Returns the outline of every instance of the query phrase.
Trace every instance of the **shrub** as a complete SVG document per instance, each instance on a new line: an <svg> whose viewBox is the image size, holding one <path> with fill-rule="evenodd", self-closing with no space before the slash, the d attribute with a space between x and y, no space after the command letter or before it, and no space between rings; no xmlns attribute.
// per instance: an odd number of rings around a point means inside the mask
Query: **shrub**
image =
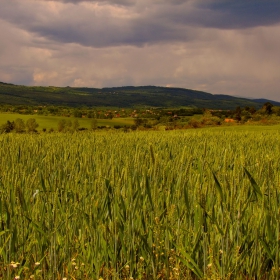
<svg viewBox="0 0 280 280"><path fill-rule="evenodd" d="M25 131L25 127L26 127L24 122L21 118L17 118L14 123L14 128L17 133L20 133Z"/></svg>
<svg viewBox="0 0 280 280"><path fill-rule="evenodd" d="M201 127L201 123L195 119L190 119L188 125L189 123L189 126L193 128L197 128Z"/></svg>
<svg viewBox="0 0 280 280"><path fill-rule="evenodd" d="M9 119L6 124L3 124L0 128L1 133L8 133L12 131L12 129L13 131L15 127L15 123L14 122L10 122Z"/></svg>
<svg viewBox="0 0 280 280"><path fill-rule="evenodd" d="M35 119L33 118L31 118L27 120L26 123L27 131L30 132L37 132L36 128L39 126Z"/></svg>

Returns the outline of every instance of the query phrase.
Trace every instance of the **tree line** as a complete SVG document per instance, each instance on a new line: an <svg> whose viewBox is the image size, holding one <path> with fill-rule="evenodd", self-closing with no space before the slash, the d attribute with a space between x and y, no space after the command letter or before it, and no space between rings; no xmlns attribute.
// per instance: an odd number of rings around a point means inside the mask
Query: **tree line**
<svg viewBox="0 0 280 280"><path fill-rule="evenodd" d="M18 118L14 121L8 121L0 127L0 132L3 133L8 133L14 131L18 133L28 132L31 133L37 132L37 129L39 125L34 118L30 118L25 122L20 118Z"/></svg>

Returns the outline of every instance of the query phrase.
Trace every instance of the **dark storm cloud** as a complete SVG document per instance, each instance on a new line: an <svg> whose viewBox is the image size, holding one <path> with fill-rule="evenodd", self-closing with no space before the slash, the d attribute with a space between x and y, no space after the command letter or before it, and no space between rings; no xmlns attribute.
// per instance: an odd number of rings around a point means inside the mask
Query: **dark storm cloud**
<svg viewBox="0 0 280 280"><path fill-rule="evenodd" d="M100 1L62 0L57 1L39 0L0 0L0 35L1 39L0 50L0 81L29 85L86 86L98 87L149 84L190 88L214 93L267 98L279 100L280 76L279 70L280 60L279 52L280 44L280 1L236 0L229 1L207 0L107 0Z"/></svg>
<svg viewBox="0 0 280 280"><path fill-rule="evenodd" d="M212 14L212 17L211 15L200 22L200 24L213 27L220 28L229 28L233 29L238 28L244 28L269 25L279 23L280 21L280 1L270 0L265 1L255 0L237 0L233 1L202 1L196 6L200 9Z"/></svg>
<svg viewBox="0 0 280 280"><path fill-rule="evenodd" d="M140 46L162 42L178 41L182 42L192 40L196 35L189 27L209 27L223 29L245 28L273 24L280 21L280 1L242 1L238 0L232 1L187 1L177 0L173 1L161 0L151 2L147 0L136 1L126 0L111 1L107 0L101 1L63 0L59 1L15 1L2 3L0 17L21 28L52 40L65 43L77 43L82 45L95 47L129 45ZM65 6L55 13L51 10L44 10L44 3L56 3L60 3ZM82 4L98 4L99 13ZM121 5L122 11L113 10L114 5ZM125 16L119 15L123 12Z"/></svg>
<svg viewBox="0 0 280 280"><path fill-rule="evenodd" d="M99 47L110 46L127 45L142 46L143 44L177 40L189 40L191 36L187 31L186 26L176 26L176 24L170 24L170 19L166 18L164 13L165 9L159 15L157 12L158 7L152 7L148 8L142 4L130 10L129 8L119 11L112 8L108 10L104 7L100 6L97 12L85 6L78 5L72 6L65 5L59 12L55 13L51 10L45 9L41 1L34 12L35 7L22 2L17 2L17 8L14 7L14 3L6 3L2 8L0 12L0 16L7 21L23 29L36 34L38 36L65 43L77 43L86 46ZM124 16L120 15L123 11ZM172 5L178 5L178 2Z"/></svg>

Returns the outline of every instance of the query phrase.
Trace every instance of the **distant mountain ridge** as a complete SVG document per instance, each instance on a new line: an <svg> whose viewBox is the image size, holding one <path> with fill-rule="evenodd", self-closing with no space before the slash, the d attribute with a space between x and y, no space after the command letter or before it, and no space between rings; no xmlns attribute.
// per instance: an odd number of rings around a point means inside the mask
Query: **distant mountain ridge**
<svg viewBox="0 0 280 280"><path fill-rule="evenodd" d="M185 107L185 106L202 108L217 109L234 109L238 106L243 107L247 106L251 107L260 108L266 102L271 102L273 105L280 106L280 102L273 101L265 99L249 99L220 94L216 95L202 91L180 88L163 87L153 86L130 86L103 88L71 87L58 87L50 86L46 87L36 86L23 86L0 82L0 104L25 105L62 105L76 107L82 106L99 107L103 106L118 107L137 107L141 106L156 107Z"/></svg>

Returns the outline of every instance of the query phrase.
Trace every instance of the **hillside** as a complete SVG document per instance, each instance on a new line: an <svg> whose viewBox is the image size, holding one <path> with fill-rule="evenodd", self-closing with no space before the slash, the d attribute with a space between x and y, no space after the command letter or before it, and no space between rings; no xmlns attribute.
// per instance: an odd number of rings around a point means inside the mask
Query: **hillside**
<svg viewBox="0 0 280 280"><path fill-rule="evenodd" d="M187 106L214 109L233 109L237 107L253 106L259 108L268 100L264 99L253 100L225 95L215 95L205 92L181 88L172 88L152 86L143 86L135 87L131 86L121 87L104 88L100 89L96 88L55 87L51 86L47 87L35 86L24 86L4 83L0 82L0 103L4 104L21 105L19 104L30 105L65 105L74 107L83 106L93 106L98 107L102 106L125 107L145 106L160 107L178 107ZM270 101L275 105L280 106L279 102Z"/></svg>

